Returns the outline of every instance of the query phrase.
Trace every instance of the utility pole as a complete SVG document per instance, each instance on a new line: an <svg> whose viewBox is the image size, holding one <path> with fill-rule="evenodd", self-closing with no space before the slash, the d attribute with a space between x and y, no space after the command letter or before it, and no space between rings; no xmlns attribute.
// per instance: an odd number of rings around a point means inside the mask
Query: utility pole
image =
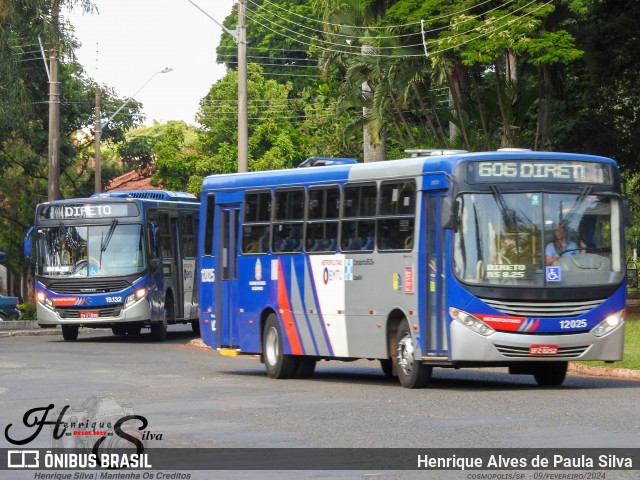
<svg viewBox="0 0 640 480"><path fill-rule="evenodd" d="M247 103L248 94L247 91L247 55L246 51L247 47L246 26L246 0L238 0L238 21L237 28L235 32L228 29L205 11L192 0L186 0L190 3L213 21L234 39L238 48L238 157L238 172L248 172L248 126Z"/></svg>
<svg viewBox="0 0 640 480"><path fill-rule="evenodd" d="M238 51L238 172L248 172L248 105L247 80L247 43L246 20L245 0L239 0L238 5L238 37L237 41Z"/></svg>
<svg viewBox="0 0 640 480"><path fill-rule="evenodd" d="M59 52L59 0L51 0L51 18L53 26L53 35L50 58L49 99L48 162L48 201L60 199L60 190L59 186L60 172L59 154L60 148L59 142L60 134L60 90L58 78Z"/></svg>
<svg viewBox="0 0 640 480"><path fill-rule="evenodd" d="M101 125L100 121L101 111L101 92L100 87L96 84L95 97L95 123L94 136L95 162L94 169L95 173L94 182L94 193L101 193L101 146L100 148L101 140Z"/></svg>

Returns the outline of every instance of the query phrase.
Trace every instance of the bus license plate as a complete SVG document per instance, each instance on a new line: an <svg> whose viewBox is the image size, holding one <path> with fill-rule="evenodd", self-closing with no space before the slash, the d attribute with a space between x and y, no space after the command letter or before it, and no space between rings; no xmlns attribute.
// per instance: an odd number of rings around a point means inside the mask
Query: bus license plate
<svg viewBox="0 0 640 480"><path fill-rule="evenodd" d="M536 344L530 346L529 350L529 354L534 355L558 355L558 345L548 345Z"/></svg>
<svg viewBox="0 0 640 480"><path fill-rule="evenodd" d="M99 318L99 312L97 311L83 311L85 312L80 312L80 318Z"/></svg>

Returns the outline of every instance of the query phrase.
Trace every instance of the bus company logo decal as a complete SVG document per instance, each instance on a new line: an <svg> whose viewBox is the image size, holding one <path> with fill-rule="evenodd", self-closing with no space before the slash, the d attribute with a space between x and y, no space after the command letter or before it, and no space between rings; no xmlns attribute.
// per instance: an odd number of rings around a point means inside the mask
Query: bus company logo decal
<svg viewBox="0 0 640 480"><path fill-rule="evenodd" d="M52 299L55 306L79 306L84 305L86 301L86 297L58 297Z"/></svg>
<svg viewBox="0 0 640 480"><path fill-rule="evenodd" d="M257 259L255 264L254 271L254 275L255 281L248 281L252 291L263 291L266 285L266 281L262 280L263 276L263 272L261 260Z"/></svg>
<svg viewBox="0 0 640 480"><path fill-rule="evenodd" d="M146 442L150 440L162 440L163 434L147 430L149 424L146 417L134 413L133 408L130 404L118 402L112 398L95 396L87 399L79 406L66 405L57 412L53 403L45 407L37 407L27 410L22 418L23 428L10 422L4 430L5 439L13 445L24 446L36 440L47 425L51 427L51 449L79 449L91 451L96 458L94 466L100 467L111 466L122 466L122 460L118 460L103 452L110 452L114 449L125 449L130 453L134 447L139 457L144 452ZM43 465L37 450L25 450L21 449L8 451L8 465L12 468L38 468ZM18 430L24 430L25 426L28 430L28 436L18 436L13 433ZM143 466L138 463L123 466ZM47 469L51 466L44 462ZM106 454L108 458L101 458Z"/></svg>
<svg viewBox="0 0 640 480"><path fill-rule="evenodd" d="M536 330L540 323L540 319L527 319L526 317L508 316L501 316L482 314L473 314L476 317L498 331L523 332L532 332Z"/></svg>

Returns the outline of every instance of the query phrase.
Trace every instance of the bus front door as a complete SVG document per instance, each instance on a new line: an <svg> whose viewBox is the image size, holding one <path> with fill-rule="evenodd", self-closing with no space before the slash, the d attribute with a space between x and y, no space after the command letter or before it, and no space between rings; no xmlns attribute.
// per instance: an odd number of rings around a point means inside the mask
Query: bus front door
<svg viewBox="0 0 640 480"><path fill-rule="evenodd" d="M238 230L240 214L240 204L232 205L219 205L220 225L218 240L218 263L219 281L217 287L216 315L219 320L219 329L220 347L229 348L237 345L234 326L238 300L237 273L238 239Z"/></svg>
<svg viewBox="0 0 640 480"><path fill-rule="evenodd" d="M442 202L444 194L437 192L431 192L427 194L426 227L427 291L427 306L426 310L427 316L426 320L427 332L426 344L428 356L437 357L447 356L447 324L445 310L445 266L444 262L445 256L445 239L446 231L442 226Z"/></svg>

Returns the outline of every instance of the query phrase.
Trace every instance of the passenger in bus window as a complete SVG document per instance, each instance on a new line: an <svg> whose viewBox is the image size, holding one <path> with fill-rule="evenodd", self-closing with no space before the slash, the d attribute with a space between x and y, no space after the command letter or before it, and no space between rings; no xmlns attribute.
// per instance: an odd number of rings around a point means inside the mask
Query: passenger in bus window
<svg viewBox="0 0 640 480"><path fill-rule="evenodd" d="M568 239L568 232L566 226L562 224L559 224L554 231L554 239L546 245L545 251L546 263L548 265L552 265L557 260L562 257L580 253L580 249L576 243Z"/></svg>

